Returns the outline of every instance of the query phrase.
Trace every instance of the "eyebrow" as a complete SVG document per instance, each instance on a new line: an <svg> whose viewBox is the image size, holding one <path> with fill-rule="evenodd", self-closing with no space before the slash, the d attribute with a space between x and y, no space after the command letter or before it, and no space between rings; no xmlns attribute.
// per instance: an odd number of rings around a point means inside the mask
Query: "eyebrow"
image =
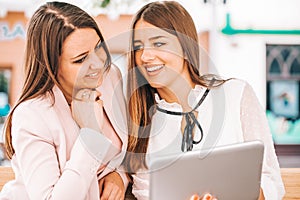
<svg viewBox="0 0 300 200"><path fill-rule="evenodd" d="M82 56L87 54L89 52L85 51L87 52L84 52L70 59L73 60L74 60Z"/></svg>
<svg viewBox="0 0 300 200"><path fill-rule="evenodd" d="M166 36L155 36L148 39L151 41L162 38L166 38ZM135 43L136 42L143 42L140 40L134 40L133 42Z"/></svg>
<svg viewBox="0 0 300 200"><path fill-rule="evenodd" d="M75 60L75 59L87 54L89 52L88 51L84 52L70 59L74 60ZM99 39L94 48L95 49L98 45L100 41L101 44L101 39Z"/></svg>

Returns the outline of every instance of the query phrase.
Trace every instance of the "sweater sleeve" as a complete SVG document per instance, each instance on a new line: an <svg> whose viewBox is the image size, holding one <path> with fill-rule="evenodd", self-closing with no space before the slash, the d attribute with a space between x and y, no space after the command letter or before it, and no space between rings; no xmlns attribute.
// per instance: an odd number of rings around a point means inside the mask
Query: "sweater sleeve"
<svg viewBox="0 0 300 200"><path fill-rule="evenodd" d="M266 200L281 200L285 193L285 191L280 172L280 168L275 151L271 133L268 124L265 111L262 108L252 88L249 84L246 84L243 93L241 103L241 122L245 140L261 140L264 144L265 148L264 155L262 172L261 183L261 187L263 191Z"/></svg>

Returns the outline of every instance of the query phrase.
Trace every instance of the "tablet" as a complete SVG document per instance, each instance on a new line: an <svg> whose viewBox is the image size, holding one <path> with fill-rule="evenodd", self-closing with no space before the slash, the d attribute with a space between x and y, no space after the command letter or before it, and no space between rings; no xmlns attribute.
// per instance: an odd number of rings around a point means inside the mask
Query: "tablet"
<svg viewBox="0 0 300 200"><path fill-rule="evenodd" d="M260 184L263 160L264 144L260 141L252 141L241 143L217 147L211 150L193 151L180 154L157 158L150 163L149 167L151 171L150 176L150 200L164 199L181 200L188 200L192 195L196 194L201 195L205 193L209 193L221 200L229 200L236 199L251 200L258 199L260 191Z"/></svg>

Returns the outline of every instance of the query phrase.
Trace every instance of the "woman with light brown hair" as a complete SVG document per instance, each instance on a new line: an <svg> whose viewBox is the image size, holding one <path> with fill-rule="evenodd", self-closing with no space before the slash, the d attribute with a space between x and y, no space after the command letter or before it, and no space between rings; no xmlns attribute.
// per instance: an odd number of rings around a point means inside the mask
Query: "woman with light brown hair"
<svg viewBox="0 0 300 200"><path fill-rule="evenodd" d="M120 72L111 62L111 58L104 39L94 19L79 7L64 2L47 2L36 10L29 22L26 41L24 84L19 98L9 114L4 126L5 140L5 147L15 173L15 179L6 184L1 192L0 199L21 200L30 200L53 199L66 200L83 199L87 200L104 199L123 199L128 180L125 173L119 170L119 166L124 157L127 143L126 109L122 91L122 82Z"/></svg>
<svg viewBox="0 0 300 200"><path fill-rule="evenodd" d="M223 79L216 75L201 75L199 71L200 64L199 59L199 48L197 33L192 19L188 12L179 3L172 1L160 1L147 4L136 13L132 25L132 34L130 39L129 66L127 94L129 109L129 134L128 151L124 162L133 179L133 194L140 200L149 198L149 163L157 157L218 146L253 140L260 140L264 142L265 152L262 174L260 199L281 199L284 193L284 189L271 135L268 126L265 114L258 101L250 85L244 81L237 79Z"/></svg>

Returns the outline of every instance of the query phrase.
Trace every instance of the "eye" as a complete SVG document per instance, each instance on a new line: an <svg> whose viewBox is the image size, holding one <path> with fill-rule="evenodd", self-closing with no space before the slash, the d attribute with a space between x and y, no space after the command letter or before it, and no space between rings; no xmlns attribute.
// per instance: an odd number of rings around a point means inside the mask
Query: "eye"
<svg viewBox="0 0 300 200"><path fill-rule="evenodd" d="M144 48L143 45L134 45L133 48L134 51L138 51L143 49Z"/></svg>
<svg viewBox="0 0 300 200"><path fill-rule="evenodd" d="M85 56L80 59L74 61L73 63L79 64L84 62L87 56Z"/></svg>
<svg viewBox="0 0 300 200"><path fill-rule="evenodd" d="M160 47L166 44L167 43L161 42L156 42L152 45L154 45L154 47Z"/></svg>

